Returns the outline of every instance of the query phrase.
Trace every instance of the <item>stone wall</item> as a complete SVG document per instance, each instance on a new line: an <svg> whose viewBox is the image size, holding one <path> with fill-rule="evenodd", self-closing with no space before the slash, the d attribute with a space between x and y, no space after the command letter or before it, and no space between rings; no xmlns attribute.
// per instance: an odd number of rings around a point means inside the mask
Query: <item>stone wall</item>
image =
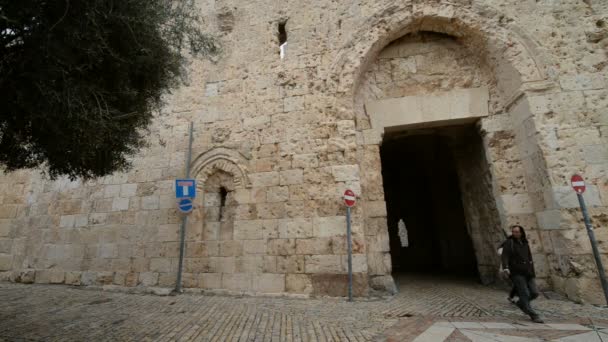
<svg viewBox="0 0 608 342"><path fill-rule="evenodd" d="M8 174L0 178L0 278L23 282L172 287L177 265L179 217L175 210L173 179L183 176L189 121L195 126L192 174L200 181L198 208L189 221L185 286L241 291L344 295L346 262L344 236L345 212L339 197L348 186L361 196L353 215L357 294L365 295L372 289L392 289L378 140L371 140L362 103L371 96L408 96L487 84L490 93L489 116L479 122L501 229L516 222L530 228L536 257L549 286L577 300L600 301L599 283L592 261L589 244L568 180L573 172L582 172L588 180L587 198L598 239L607 242L608 192L607 41L608 5L601 1L517 1L513 0L403 1L254 1L218 0L198 2L210 31L218 36L225 52L217 61L192 60L188 83L167 98L167 105L151 127L148 147L136 156L132 171L91 181L48 181L36 171ZM277 24L286 21L288 49L284 60L279 55ZM225 185L227 193L224 209L217 205L217 192L209 187L214 181ZM423 42L419 31L440 33ZM376 73L382 82L368 83L368 73ZM405 44L408 48L394 57L394 47ZM424 56L414 49L437 49ZM227 213L217 220L219 209Z"/></svg>

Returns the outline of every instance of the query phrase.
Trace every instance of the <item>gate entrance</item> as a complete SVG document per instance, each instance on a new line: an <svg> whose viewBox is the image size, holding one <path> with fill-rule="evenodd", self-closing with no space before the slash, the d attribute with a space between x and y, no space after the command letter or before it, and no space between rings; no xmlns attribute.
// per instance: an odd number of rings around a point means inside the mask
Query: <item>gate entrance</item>
<svg viewBox="0 0 608 342"><path fill-rule="evenodd" d="M477 227L479 218L475 208L486 206L475 203L485 197L472 193L473 189L465 178L478 177L485 158L474 153L483 153L480 137L472 125L385 133L381 149L382 173L386 201L392 263L394 272L432 273L442 275L454 275L481 278L483 282L492 282L495 257L488 255L495 250L494 246L482 246L484 240L494 240L492 235L496 231L488 227ZM404 223L400 229L400 219Z"/></svg>

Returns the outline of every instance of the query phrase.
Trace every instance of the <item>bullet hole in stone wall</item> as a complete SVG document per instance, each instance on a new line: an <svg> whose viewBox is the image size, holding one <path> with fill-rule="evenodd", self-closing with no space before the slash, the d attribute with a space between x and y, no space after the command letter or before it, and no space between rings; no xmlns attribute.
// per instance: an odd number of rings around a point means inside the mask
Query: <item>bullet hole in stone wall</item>
<svg viewBox="0 0 608 342"><path fill-rule="evenodd" d="M278 23L278 37L280 50L279 51L280 57L281 59L285 58L286 51L287 45L286 21L282 21Z"/></svg>

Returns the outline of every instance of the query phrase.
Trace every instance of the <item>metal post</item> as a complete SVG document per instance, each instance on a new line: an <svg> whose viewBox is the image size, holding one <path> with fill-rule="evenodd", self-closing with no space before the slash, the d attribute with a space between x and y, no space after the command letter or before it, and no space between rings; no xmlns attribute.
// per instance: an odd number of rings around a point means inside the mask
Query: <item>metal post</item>
<svg viewBox="0 0 608 342"><path fill-rule="evenodd" d="M188 215L183 215L180 230L180 245L178 265L177 279L175 288L175 292L180 293L182 290L182 275L183 263L185 247L185 233ZM193 124L194 123L190 122L189 131L189 141L188 150L186 158L185 171L186 178L190 178L190 167L192 150L193 134Z"/></svg>
<svg viewBox="0 0 608 342"><path fill-rule="evenodd" d="M347 206L347 237L348 259L348 301L351 302L353 301L353 296L352 292L353 288L353 283L352 260L352 254L351 219L351 208Z"/></svg>
<svg viewBox="0 0 608 342"><path fill-rule="evenodd" d="M595 238L594 231L590 221L585 202L582 194L577 192L578 201L581 207L584 218L585 225L591 242L593 252L601 283L604 293L606 301L608 305L608 284L605 273L600 254L597 246L597 242Z"/></svg>

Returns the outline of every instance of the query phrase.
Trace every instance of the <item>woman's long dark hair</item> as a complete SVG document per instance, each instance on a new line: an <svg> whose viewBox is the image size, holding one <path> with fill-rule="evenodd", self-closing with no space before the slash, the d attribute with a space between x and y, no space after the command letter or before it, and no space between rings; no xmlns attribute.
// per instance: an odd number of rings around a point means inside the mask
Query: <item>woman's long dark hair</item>
<svg viewBox="0 0 608 342"><path fill-rule="evenodd" d="M526 234L524 228L520 225L516 224L516 225L511 226L511 231L514 228L519 228L521 233L521 237L522 241L527 242Z"/></svg>

